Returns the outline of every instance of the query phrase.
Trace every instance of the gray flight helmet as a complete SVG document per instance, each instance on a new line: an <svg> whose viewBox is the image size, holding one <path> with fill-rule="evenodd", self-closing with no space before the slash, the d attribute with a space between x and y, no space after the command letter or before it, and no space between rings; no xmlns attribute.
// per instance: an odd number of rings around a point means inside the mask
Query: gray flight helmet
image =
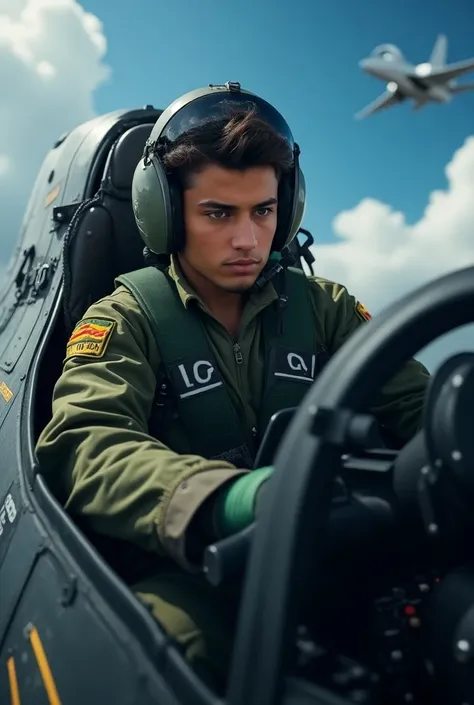
<svg viewBox="0 0 474 705"><path fill-rule="evenodd" d="M229 116L229 108L234 109L256 108L258 117L264 120L286 139L293 152L294 161L291 170L281 178L279 192L287 194L280 202L278 209L278 223L271 250L279 252L289 245L299 231L305 211L305 182L303 173L299 165L299 148L286 121L273 106L258 96L241 88L239 83L228 82L224 85L213 85L188 92L173 102L159 117L146 143L143 156L135 169L132 184L132 203L136 223L145 244L154 254L170 254L179 250L180 234L183 230L181 207L181 195L168 178L159 155L160 149L169 149L178 138L191 129L211 120Z"/></svg>

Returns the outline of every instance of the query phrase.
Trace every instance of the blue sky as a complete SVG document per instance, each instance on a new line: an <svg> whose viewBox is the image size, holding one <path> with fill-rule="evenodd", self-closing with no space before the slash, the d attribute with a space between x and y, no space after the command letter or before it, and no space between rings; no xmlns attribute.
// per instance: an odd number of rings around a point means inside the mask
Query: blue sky
<svg viewBox="0 0 474 705"><path fill-rule="evenodd" d="M82 4L100 18L109 44L105 60L112 68L111 79L95 93L95 106L99 112L151 103L162 108L179 95L198 86L235 79L275 104L288 120L301 147L308 192L306 223L320 243L332 239L331 222L335 215L369 195L402 210L410 221L420 216L429 191L444 186L444 166L473 128L474 93L462 95L447 108L434 105L414 114L407 104L360 122L354 119L354 113L385 89L382 83L361 73L357 62L381 42L396 43L413 62L427 61L438 32L448 34L448 60L460 60L474 55L474 3L470 0L457 0L450 5L444 0L428 2L399 1L397 5L371 0L292 0L242 0L225 3L218 0L176 0L166 3L148 0L128 4L112 3L107 0L88 0Z"/></svg>

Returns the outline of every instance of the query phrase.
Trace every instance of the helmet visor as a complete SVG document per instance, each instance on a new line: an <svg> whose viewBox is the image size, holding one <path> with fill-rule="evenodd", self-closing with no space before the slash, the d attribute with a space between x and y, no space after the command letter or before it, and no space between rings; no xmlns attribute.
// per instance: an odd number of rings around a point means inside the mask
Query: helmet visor
<svg viewBox="0 0 474 705"><path fill-rule="evenodd" d="M218 119L231 118L236 111L248 110L252 108L256 111L256 115L267 123L279 134L288 141L290 147L294 149L294 139L288 124L280 113L270 104L261 98L253 94L234 92L215 92L200 97L188 103L176 112L163 129L159 142L171 145L179 138L190 130L211 121Z"/></svg>

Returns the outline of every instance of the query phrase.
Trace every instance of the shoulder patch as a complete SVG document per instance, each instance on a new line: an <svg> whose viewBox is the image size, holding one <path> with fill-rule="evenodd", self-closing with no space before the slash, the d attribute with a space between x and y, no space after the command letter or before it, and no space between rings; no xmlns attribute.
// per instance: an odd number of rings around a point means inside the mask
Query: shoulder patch
<svg viewBox="0 0 474 705"><path fill-rule="evenodd" d="M86 318L78 322L73 331L68 341L66 351L66 359L76 356L81 356L97 358L102 357L110 341L111 335L116 326L116 321L104 318Z"/></svg>
<svg viewBox="0 0 474 705"><path fill-rule="evenodd" d="M356 312L359 317L360 318L365 321L370 321L372 317L370 313L368 311L363 304L358 301L357 300L356 307Z"/></svg>

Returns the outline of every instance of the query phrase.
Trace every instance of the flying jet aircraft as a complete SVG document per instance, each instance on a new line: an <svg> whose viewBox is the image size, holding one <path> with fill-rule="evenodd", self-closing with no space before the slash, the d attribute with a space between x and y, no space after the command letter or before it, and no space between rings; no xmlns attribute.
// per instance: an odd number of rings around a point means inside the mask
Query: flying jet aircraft
<svg viewBox="0 0 474 705"><path fill-rule="evenodd" d="M449 103L456 94L474 89L474 83L457 84L457 77L474 70L474 58L449 64L446 63L447 51L447 37L442 34L437 37L429 61L416 65L408 62L398 47L391 44L383 44L376 47L370 56L361 60L359 65L365 73L387 82L386 91L371 103L356 114L358 120L409 99L414 101L413 110L419 110L430 102Z"/></svg>

